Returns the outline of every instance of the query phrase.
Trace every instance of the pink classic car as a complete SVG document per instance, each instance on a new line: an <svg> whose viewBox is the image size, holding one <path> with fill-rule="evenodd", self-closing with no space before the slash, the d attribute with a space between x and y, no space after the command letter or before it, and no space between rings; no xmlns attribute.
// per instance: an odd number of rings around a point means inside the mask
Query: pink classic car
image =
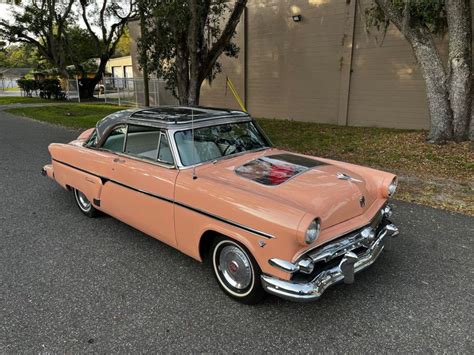
<svg viewBox="0 0 474 355"><path fill-rule="evenodd" d="M52 144L48 147L53 161L41 171L73 194L79 208L86 216L93 217L100 211L112 216L200 261L210 261L218 284L230 297L247 304L258 302L267 292L289 300L306 301L318 299L329 286L340 282L353 283L355 274L372 264L398 233L397 227L389 220L392 211L387 202L397 188L397 178L392 174L346 163L288 152L273 148L265 134L248 114L240 111L198 107L163 107L159 108L126 110L109 115L68 144Z"/></svg>

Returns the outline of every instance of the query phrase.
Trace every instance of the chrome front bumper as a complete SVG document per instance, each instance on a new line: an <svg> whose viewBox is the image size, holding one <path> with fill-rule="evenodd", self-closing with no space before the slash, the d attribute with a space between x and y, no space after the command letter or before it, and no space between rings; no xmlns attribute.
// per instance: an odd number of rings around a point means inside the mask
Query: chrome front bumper
<svg viewBox="0 0 474 355"><path fill-rule="evenodd" d="M282 298L295 301L310 301L318 299L327 288L342 281L349 284L354 282L354 274L370 266L378 257L383 249L388 249L392 238L398 235L398 230L395 225L388 222L379 227L376 232L371 226L308 253L305 258L305 267L308 262L315 264L336 261L337 265L323 270L319 273L309 282L284 280L267 275L261 275L262 285L266 291ZM297 272L302 263L294 264L287 262L278 265L278 259L272 259L271 264L292 273Z"/></svg>

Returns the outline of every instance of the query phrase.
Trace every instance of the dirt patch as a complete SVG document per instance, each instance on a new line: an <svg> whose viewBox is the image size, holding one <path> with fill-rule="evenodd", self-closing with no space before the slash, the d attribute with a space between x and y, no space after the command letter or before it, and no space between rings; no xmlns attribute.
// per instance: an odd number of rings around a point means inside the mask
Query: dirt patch
<svg viewBox="0 0 474 355"><path fill-rule="evenodd" d="M452 179L434 178L429 179L410 176L399 176L400 181L399 188L396 197L402 200L431 206L444 209L463 213L474 216L474 182L457 181Z"/></svg>

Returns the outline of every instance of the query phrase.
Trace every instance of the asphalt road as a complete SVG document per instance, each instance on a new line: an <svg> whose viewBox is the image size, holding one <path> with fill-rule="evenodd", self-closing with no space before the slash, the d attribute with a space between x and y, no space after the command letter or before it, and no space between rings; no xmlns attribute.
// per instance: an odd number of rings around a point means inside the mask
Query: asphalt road
<svg viewBox="0 0 474 355"><path fill-rule="evenodd" d="M208 267L110 217L90 219L82 215L74 204L72 195L40 174L40 169L49 159L47 147L50 142L66 142L77 136L77 132L0 113L0 352L129 352L148 351L171 352L384 352L452 352L473 353L473 260L474 218L416 205L395 201L395 220L402 233L393 250L384 254L371 268L357 275L355 284L335 286L327 291L321 300L307 304L292 303L270 296L258 306L241 305L227 298L216 285Z"/></svg>

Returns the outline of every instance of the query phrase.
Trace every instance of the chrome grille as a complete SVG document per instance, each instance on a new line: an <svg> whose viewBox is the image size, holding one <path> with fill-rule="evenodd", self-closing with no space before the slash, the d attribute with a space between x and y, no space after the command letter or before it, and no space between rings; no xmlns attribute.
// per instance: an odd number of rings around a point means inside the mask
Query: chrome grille
<svg viewBox="0 0 474 355"><path fill-rule="evenodd" d="M366 237L364 237L362 231L372 228L376 232L384 219L383 208L376 213L376 214L372 219L369 224L359 229L349 233L341 237L315 249L307 253L306 256L310 257L315 262L321 262L319 261L327 262L344 254L349 251L363 247L367 248L369 244Z"/></svg>

